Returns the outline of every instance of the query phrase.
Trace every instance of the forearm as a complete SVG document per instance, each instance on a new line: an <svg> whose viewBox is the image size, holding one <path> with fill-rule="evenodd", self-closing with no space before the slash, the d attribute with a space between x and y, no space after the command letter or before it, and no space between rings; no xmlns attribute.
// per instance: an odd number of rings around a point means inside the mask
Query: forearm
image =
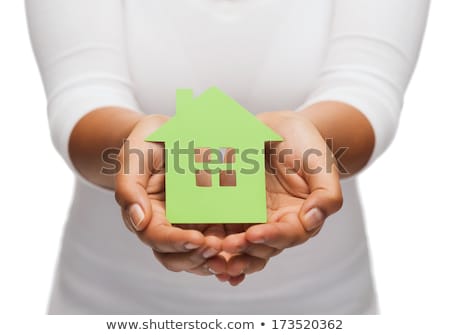
<svg viewBox="0 0 450 335"><path fill-rule="evenodd" d="M335 2L329 33L329 41L326 55L306 101L308 105L314 102L320 102L304 111L324 136L334 140L334 151L341 146L350 148L341 160L351 175L360 170L369 160L373 161L385 151L393 139L398 125L404 94L416 63L426 23L429 0L343 0ZM346 102L354 108L335 101Z"/></svg>
<svg viewBox="0 0 450 335"><path fill-rule="evenodd" d="M314 104L299 112L309 119L316 126L323 137L332 140L332 148L330 141L329 145L336 157L340 166L341 177L348 177L358 172L366 165L370 158L375 144L375 136L371 125L365 116L352 106L338 102L328 101Z"/></svg>
<svg viewBox="0 0 450 335"><path fill-rule="evenodd" d="M122 108L110 107L105 107L93 111L86 115L77 123L71 134L69 144L69 154L74 166L79 172L84 177L91 182L104 188L114 189L114 175L105 174L101 172L102 168L106 166L102 157L105 149L112 148L120 149L123 143L135 125L143 116L142 114Z"/></svg>

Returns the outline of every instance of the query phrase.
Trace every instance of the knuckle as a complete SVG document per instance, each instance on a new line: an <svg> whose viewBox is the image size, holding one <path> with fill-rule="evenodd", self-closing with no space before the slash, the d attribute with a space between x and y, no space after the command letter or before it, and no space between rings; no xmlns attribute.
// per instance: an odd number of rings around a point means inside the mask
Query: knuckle
<svg viewBox="0 0 450 335"><path fill-rule="evenodd" d="M288 241L287 248L295 247L296 246L303 243L307 240L306 233L302 225L300 224L298 224L295 233L290 237Z"/></svg>
<svg viewBox="0 0 450 335"><path fill-rule="evenodd" d="M114 196L117 203L123 207L125 207L127 203L127 199L129 195L128 189L126 184L123 180L118 177L116 179L116 184Z"/></svg>
<svg viewBox="0 0 450 335"><path fill-rule="evenodd" d="M343 201L344 201L342 193L340 189L341 188L337 189L332 189L328 190L324 193L322 195L318 200L317 198L317 203L316 205L320 208L322 208L327 216L332 214L338 211L343 205ZM322 206L319 204L322 203Z"/></svg>
<svg viewBox="0 0 450 335"><path fill-rule="evenodd" d="M114 195L115 196L115 200L118 204L122 206L124 197L123 196L123 191L122 191L118 188L116 188Z"/></svg>
<svg viewBox="0 0 450 335"><path fill-rule="evenodd" d="M155 242L154 238L152 238L145 230L141 232L137 232L137 235L141 242L142 242L146 245L147 245L153 249L154 253L162 253L162 251Z"/></svg>
<svg viewBox="0 0 450 335"><path fill-rule="evenodd" d="M308 236L304 229L301 229L301 233L300 231L296 236L289 240L287 245L285 249L295 247L304 243L308 240Z"/></svg>
<svg viewBox="0 0 450 335"><path fill-rule="evenodd" d="M334 206L335 209L338 210L343 206L343 196L341 191L340 190L336 192L334 192L331 196L331 201L333 202Z"/></svg>

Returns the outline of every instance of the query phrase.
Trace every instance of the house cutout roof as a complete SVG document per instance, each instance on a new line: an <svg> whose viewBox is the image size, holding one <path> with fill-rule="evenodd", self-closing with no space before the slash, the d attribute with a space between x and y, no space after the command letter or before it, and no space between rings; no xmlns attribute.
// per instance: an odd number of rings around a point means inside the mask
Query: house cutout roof
<svg viewBox="0 0 450 335"><path fill-rule="evenodd" d="M170 223L265 223L267 217L265 184L264 141L281 141L282 138L239 104L214 86L195 98L191 89L176 90L176 115L147 137L145 141L166 142L166 174L165 183L166 199L166 216ZM195 171L191 170L187 173L179 172L191 167L187 155L177 155L174 149L179 145L185 150L190 147L192 142L197 150L224 149L242 153L242 157L236 155L228 161L213 162L208 159L193 162ZM244 161L244 153L246 149L253 151L252 161ZM177 171L177 163L181 169ZM251 172L243 172L249 168Z"/></svg>
<svg viewBox="0 0 450 335"><path fill-rule="evenodd" d="M262 141L281 141L282 137L264 124L233 99L214 86L196 97L191 89L179 89L176 93L176 115L145 139L146 141L161 142L172 142L178 140L195 140L197 145L213 147L224 146L248 147L252 146L257 149L261 148Z"/></svg>

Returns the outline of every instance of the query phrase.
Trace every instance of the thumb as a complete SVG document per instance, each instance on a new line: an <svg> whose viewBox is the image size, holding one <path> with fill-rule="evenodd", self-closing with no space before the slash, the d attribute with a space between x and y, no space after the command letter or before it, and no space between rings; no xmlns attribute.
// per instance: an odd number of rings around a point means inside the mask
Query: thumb
<svg viewBox="0 0 450 335"><path fill-rule="evenodd" d="M133 231L143 231L148 225L152 216L152 206L146 188L151 177L151 172L146 169L142 172L142 162L147 166L148 157L142 154L140 155L136 154L130 155L126 153L126 145L130 145L131 141L123 146L119 155L119 159L121 163L121 169L115 179L115 196L117 203L121 206L123 219L127 226ZM140 150L140 152L146 152L140 149L138 143L130 150ZM149 143L143 145L152 146Z"/></svg>
<svg viewBox="0 0 450 335"><path fill-rule="evenodd" d="M299 213L299 218L305 230L309 232L313 232L323 224L326 218L339 210L342 206L343 202L343 198L339 180L339 175L334 165L331 172L324 169L319 173L306 176L311 192L305 201Z"/></svg>
<svg viewBox="0 0 450 335"><path fill-rule="evenodd" d="M145 137L160 127L163 123L167 121L167 117L156 115L148 115L138 122L126 141L124 142L119 155L119 160L121 163L121 169L115 180L116 184L115 193L116 200L122 208L122 213L124 220L127 225L132 227L134 231L144 231L152 219L152 208L150 200L148 196L150 178L156 178L153 187L159 188L162 179L152 173L156 171L161 171L164 165L164 148L161 144L144 141Z"/></svg>
<svg viewBox="0 0 450 335"><path fill-rule="evenodd" d="M127 226L133 231L143 231L148 225L152 216L152 206L145 189L133 176L121 175L116 177L116 187L115 196L116 200L121 207L122 212L122 216Z"/></svg>

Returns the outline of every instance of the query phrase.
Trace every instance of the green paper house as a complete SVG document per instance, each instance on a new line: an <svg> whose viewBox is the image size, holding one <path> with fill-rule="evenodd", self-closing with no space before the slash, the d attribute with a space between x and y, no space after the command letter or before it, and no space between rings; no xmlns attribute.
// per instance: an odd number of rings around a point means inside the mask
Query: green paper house
<svg viewBox="0 0 450 335"><path fill-rule="evenodd" d="M165 169L166 215L170 223L266 223L265 159L264 148L265 141L282 141L281 137L260 121L234 100L216 88L211 88L196 98L191 90L183 89L176 91L176 115L157 130L146 138L146 141L165 142Z"/></svg>

